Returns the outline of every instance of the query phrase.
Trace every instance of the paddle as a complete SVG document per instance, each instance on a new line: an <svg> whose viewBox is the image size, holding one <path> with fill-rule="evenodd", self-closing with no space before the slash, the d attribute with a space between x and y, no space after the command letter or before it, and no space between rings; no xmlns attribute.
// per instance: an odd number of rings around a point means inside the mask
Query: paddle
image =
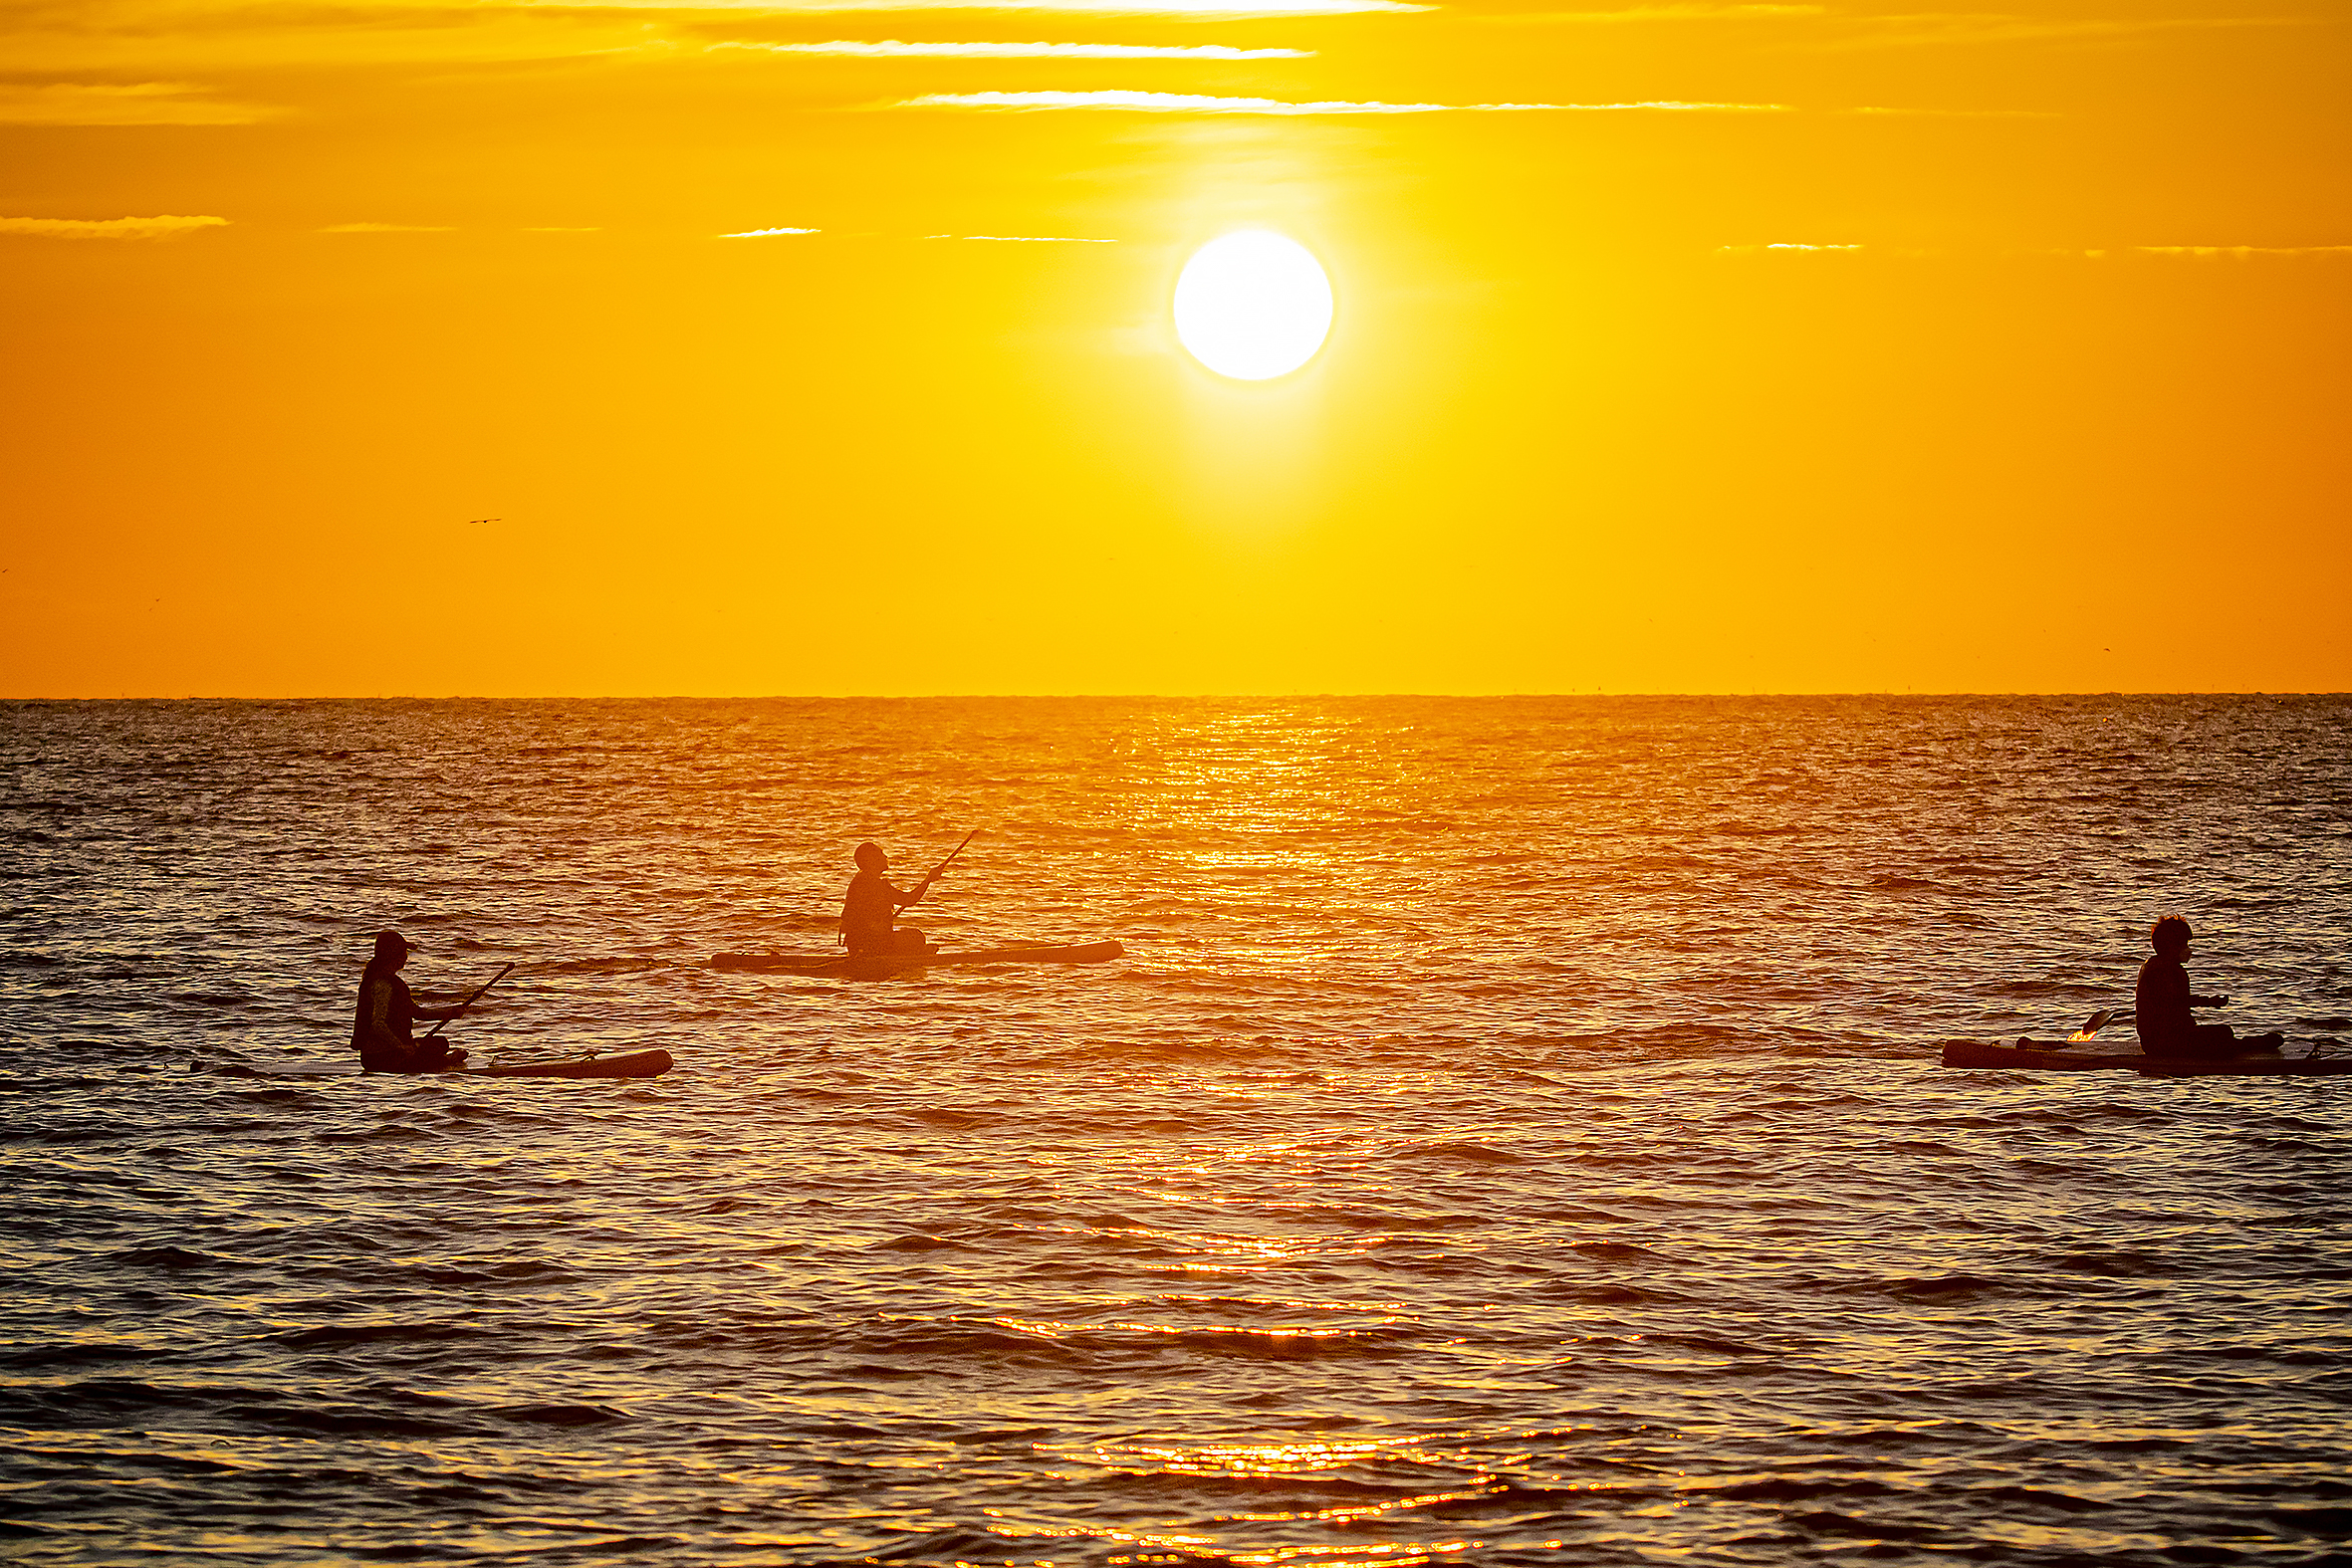
<svg viewBox="0 0 2352 1568"><path fill-rule="evenodd" d="M920 882L902 909L911 907L921 899L933 883L963 851L977 832L976 827Z"/></svg>
<svg viewBox="0 0 2352 1568"><path fill-rule="evenodd" d="M428 1040L438 1036L447 1023L466 1011L516 966L510 962L474 993L453 1012L437 1022L424 1038Z"/></svg>
<svg viewBox="0 0 2352 1568"><path fill-rule="evenodd" d="M2088 1042L2108 1023L2130 1020L2134 1015L2134 1008L2119 1009L2101 1009L2093 1013L2078 1030L2068 1036L2068 1042Z"/></svg>

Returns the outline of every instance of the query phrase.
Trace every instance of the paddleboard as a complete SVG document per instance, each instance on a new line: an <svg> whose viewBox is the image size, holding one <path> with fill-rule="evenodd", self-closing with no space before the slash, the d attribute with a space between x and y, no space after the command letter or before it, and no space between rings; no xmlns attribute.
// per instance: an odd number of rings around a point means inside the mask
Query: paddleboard
<svg viewBox="0 0 2352 1568"><path fill-rule="evenodd" d="M1943 1048L1941 1061L1946 1067L2056 1071L2129 1070L2148 1076L2175 1077L2208 1076L2322 1076L2352 1074L2352 1055L2322 1057L2255 1053L2221 1059L2152 1056L2137 1052L2067 1049L2065 1042L2044 1042L2022 1039L2010 1046L1971 1041L1949 1041Z"/></svg>
<svg viewBox="0 0 2352 1568"><path fill-rule="evenodd" d="M621 1078L649 1078L667 1071L675 1063L671 1053L660 1048L624 1054L514 1061L462 1068L458 1075L510 1077Z"/></svg>
<svg viewBox="0 0 2352 1568"><path fill-rule="evenodd" d="M1110 961L1124 955L1123 945L1113 940L1086 944L1039 945L958 952L888 955L721 953L709 960L709 968L723 971L794 974L820 978L868 979L911 973L933 968L1045 964L1090 964Z"/></svg>

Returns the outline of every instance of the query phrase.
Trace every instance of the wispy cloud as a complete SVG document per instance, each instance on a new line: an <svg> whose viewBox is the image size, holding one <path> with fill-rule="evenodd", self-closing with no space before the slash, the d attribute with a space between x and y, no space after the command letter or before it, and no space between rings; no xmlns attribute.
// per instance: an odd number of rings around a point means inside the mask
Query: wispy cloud
<svg viewBox="0 0 2352 1568"><path fill-rule="evenodd" d="M2303 246L2207 245L2122 247L2109 249L2038 248L1976 252L1935 251L1874 245L1781 242L1718 246L1718 255L1757 256L1771 253L1787 254L1872 251L1875 255L1914 258L1951 255L2016 258L2061 258L2103 261L2120 256L2141 255L2177 258L2245 260L2254 258L2337 257L2352 259L2352 244Z"/></svg>
<svg viewBox="0 0 2352 1568"><path fill-rule="evenodd" d="M1435 5L1396 0L545 0L550 8L573 9L626 8L631 10L756 11L774 15L862 12L981 10L1147 17L1181 17L1203 19L1340 15L1372 13L1418 13L1438 9ZM527 6L540 0L523 0Z"/></svg>
<svg viewBox="0 0 2352 1568"><path fill-rule="evenodd" d="M2295 247L2238 246L2145 246L2132 248L2142 253L2168 256L2247 258L2258 256L2293 256L2352 255L2352 245L2334 245Z"/></svg>
<svg viewBox="0 0 2352 1568"><path fill-rule="evenodd" d="M277 116L286 111L265 106L206 98L207 88L183 83L151 82L130 84L54 83L41 85L0 85L0 123L42 125L242 125Z"/></svg>
<svg viewBox="0 0 2352 1568"><path fill-rule="evenodd" d="M1784 111L1787 106L1673 102L1666 101L1599 105L1504 104L1457 105L1335 101L1297 102L1262 98L1175 94L1122 90L1084 92L987 92L968 94L933 94L903 101L896 107L920 109L965 109L1005 112L1080 110L1183 113L1298 115L1319 114L1389 114L1454 112L1745 112Z"/></svg>
<svg viewBox="0 0 2352 1568"><path fill-rule="evenodd" d="M2291 16L2125 18L2053 18L2000 13L1954 13L1930 12L1843 18L1862 30L1844 37L1820 41L1811 47L1827 50L1844 50L1925 46L2110 40L2186 31L2306 25L2314 18Z"/></svg>
<svg viewBox="0 0 2352 1568"><path fill-rule="evenodd" d="M452 226L418 225L361 221L326 226L316 232L335 234L384 233L436 233L455 232Z"/></svg>
<svg viewBox="0 0 2352 1568"><path fill-rule="evenodd" d="M380 69L410 64L483 65L508 62L639 58L690 52L746 32L730 23L806 21L871 33L900 18L963 19L995 37L1073 22L1178 20L1186 23L1419 14L1437 9L1425 0L19 0L0 4L0 51L14 85L0 86L0 123L117 124L242 124L290 112L269 104L228 102L182 84L230 73L267 72L291 85L293 69L335 66ZM1214 46L1192 58L1227 58ZM1278 58L1251 49L1239 58Z"/></svg>
<svg viewBox="0 0 2352 1568"><path fill-rule="evenodd" d="M1992 118L2062 118L2058 112L2004 109L1957 109L1880 107L1870 106L1848 109L1841 112L1859 115L1917 117Z"/></svg>
<svg viewBox="0 0 2352 1568"><path fill-rule="evenodd" d="M772 227L718 235L717 238L754 238L808 235L823 232L815 228L787 227Z"/></svg>
<svg viewBox="0 0 2352 1568"><path fill-rule="evenodd" d="M1827 6L1815 4L1669 3L1602 10L1574 10L1486 14L1478 20L1505 25L1593 25L1716 20L1755 20L1819 17L1827 14Z"/></svg>
<svg viewBox="0 0 2352 1568"><path fill-rule="evenodd" d="M160 215L101 220L18 217L0 217L0 234L62 239L161 240L181 237L205 228L225 226L231 221L217 216Z"/></svg>
<svg viewBox="0 0 2352 1568"><path fill-rule="evenodd" d="M1229 61L1311 58L1314 52L1284 48L1243 49L1230 46L1152 46L1085 43L943 42L859 41L837 40L818 43L724 42L707 46L713 50L750 50L782 54L861 58L941 57L962 58L1066 58L1083 59Z"/></svg>

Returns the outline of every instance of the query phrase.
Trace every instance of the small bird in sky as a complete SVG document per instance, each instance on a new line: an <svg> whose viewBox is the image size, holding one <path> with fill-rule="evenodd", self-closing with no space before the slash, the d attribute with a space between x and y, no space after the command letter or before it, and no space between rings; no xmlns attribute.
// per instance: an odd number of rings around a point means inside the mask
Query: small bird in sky
<svg viewBox="0 0 2352 1568"><path fill-rule="evenodd" d="M481 519L467 520L467 526L471 526L484 523L501 521L504 519L498 518L487 518Z"/></svg>

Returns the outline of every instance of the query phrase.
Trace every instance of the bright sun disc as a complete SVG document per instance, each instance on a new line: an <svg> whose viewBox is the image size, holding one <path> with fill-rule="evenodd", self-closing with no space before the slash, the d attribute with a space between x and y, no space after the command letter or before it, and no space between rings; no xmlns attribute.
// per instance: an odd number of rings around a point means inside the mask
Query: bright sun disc
<svg viewBox="0 0 2352 1568"><path fill-rule="evenodd" d="M1311 253L1292 239L1268 231L1250 230L1228 234L1203 246L1186 264L1175 287L1173 306L1175 330L1182 344L1209 369L1238 380L1266 380L1294 371L1314 355L1328 335L1334 303L1328 279Z"/></svg>

